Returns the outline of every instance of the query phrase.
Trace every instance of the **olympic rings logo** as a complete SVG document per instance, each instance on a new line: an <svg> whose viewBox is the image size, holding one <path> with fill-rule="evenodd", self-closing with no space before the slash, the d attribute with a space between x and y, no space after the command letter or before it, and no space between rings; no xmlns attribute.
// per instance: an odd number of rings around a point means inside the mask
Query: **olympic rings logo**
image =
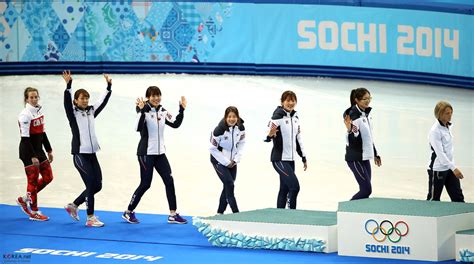
<svg viewBox="0 0 474 264"><path fill-rule="evenodd" d="M384 220L379 224L375 219L370 219L365 222L365 231L374 238L377 242L383 242L387 239L394 243L398 243L403 237L407 235L409 231L409 227L407 223L403 221L399 221L394 224L388 220ZM380 235L379 233L380 230Z"/></svg>

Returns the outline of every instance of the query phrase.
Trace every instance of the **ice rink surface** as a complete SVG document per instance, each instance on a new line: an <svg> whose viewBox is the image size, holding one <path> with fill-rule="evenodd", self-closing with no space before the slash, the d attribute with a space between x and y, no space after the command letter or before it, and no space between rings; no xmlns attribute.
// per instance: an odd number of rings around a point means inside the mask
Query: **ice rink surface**
<svg viewBox="0 0 474 264"><path fill-rule="evenodd" d="M144 95L146 88L153 84L162 89L162 105L172 113L177 114L180 96L185 95L188 101L182 126L177 129L165 128L166 154L172 167L179 211L183 214L207 216L215 214L222 185L211 165L208 152L210 134L223 116L225 108L230 105L236 106L245 122L247 144L238 170L235 192L240 211L276 207L279 179L270 162L271 143L264 143L266 126L284 90L293 90L298 96L297 110L300 116L303 141L308 160L308 170L304 172L299 158L295 165L301 188L298 198L297 209L320 210L336 210L338 202L349 200L359 187L344 160L345 146L345 128L341 114L349 105L349 95L352 88L363 87L369 89L373 98L371 105L376 146L382 158L382 167L376 168L372 161L372 197L425 199L428 188L427 166L430 154L427 135L434 121L433 108L438 100L448 100L454 107L452 132L454 136L455 161L465 177L461 182L466 202L474 202L473 128L474 90L390 82L323 78L169 74L159 75L123 75L113 74L112 98L96 120L96 131L101 148L98 157L103 172L103 190L96 195L96 209L116 211L125 210L140 178L136 152L139 135L134 129L136 120L135 99ZM26 179L22 163L18 158L18 146L20 139L17 117L23 107L23 90L29 86L39 89L45 115L46 131L53 148L54 160L52 164L54 181L39 194L39 206L61 207L72 200L84 189L84 185L73 164L70 152L71 133L63 106L64 79L59 75L7 76L0 77L1 142L0 203L13 204L16 197L26 192ZM152 185L135 211L166 214L168 210L164 186L159 175L155 172ZM73 75L73 89L86 88L91 94L91 105L105 91L106 83L102 75L77 75ZM444 190L441 200L448 201L449 197Z"/></svg>

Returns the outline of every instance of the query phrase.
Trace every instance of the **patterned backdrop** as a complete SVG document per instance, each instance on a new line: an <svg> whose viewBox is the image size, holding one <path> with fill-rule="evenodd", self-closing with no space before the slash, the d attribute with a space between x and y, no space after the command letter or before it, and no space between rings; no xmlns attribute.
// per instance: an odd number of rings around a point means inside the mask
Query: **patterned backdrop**
<svg viewBox="0 0 474 264"><path fill-rule="evenodd" d="M128 61L205 62L216 44L216 37L223 28L223 21L231 16L232 3L210 3L131 1L98 2L84 1L14 1L0 2L0 62L55 61Z"/></svg>

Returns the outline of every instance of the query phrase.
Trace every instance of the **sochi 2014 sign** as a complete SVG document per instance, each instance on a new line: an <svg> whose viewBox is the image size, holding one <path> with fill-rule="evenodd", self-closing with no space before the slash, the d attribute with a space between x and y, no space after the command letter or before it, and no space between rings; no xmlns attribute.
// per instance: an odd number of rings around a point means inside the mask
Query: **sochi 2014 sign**
<svg viewBox="0 0 474 264"><path fill-rule="evenodd" d="M379 222L373 219L368 219L365 223L364 227L367 234L373 238L375 244L365 244L365 251L369 253L403 254L410 255L410 247L408 246L399 245L398 243L402 241L402 239L408 235L409 231L409 225L404 221L397 221L394 223L391 221L386 219Z"/></svg>

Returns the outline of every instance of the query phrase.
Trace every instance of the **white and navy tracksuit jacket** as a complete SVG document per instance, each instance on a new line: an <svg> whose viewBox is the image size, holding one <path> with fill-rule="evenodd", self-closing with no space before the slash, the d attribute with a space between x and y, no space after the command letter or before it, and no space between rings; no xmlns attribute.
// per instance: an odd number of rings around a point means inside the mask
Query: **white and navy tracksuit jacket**
<svg viewBox="0 0 474 264"><path fill-rule="evenodd" d="M370 106L363 111L356 105L355 105L345 111L344 115L349 115L352 121L352 127L351 131L347 134L346 141L346 150L345 161L363 161L373 159L374 157L378 157L377 151L375 147L371 123L372 122L372 118L369 114L371 110Z"/></svg>
<svg viewBox="0 0 474 264"><path fill-rule="evenodd" d="M453 136L450 130L451 123L449 123L445 126L438 119L431 128L428 136L430 148L432 152L430 161L428 167L429 186L427 200L439 201L444 187L446 187L448 194L453 202L464 202L464 198L459 179L453 174L456 167L453 156Z"/></svg>
<svg viewBox="0 0 474 264"><path fill-rule="evenodd" d="M223 118L211 134L210 143L211 162L218 176L223 184L223 189L220 196L217 213L223 214L228 204L231 208L233 213L239 212L238 207L234 193L234 183L236 179L237 170L237 166L230 167L226 167L232 163L232 161L239 164L243 148L245 145L245 128L243 124L243 120L241 120L239 124L231 127L227 126Z"/></svg>
<svg viewBox="0 0 474 264"><path fill-rule="evenodd" d="M150 187L153 175L153 168L155 168L162 178L165 185L168 202L170 210L176 210L177 206L174 182L170 165L165 154L164 133L165 124L177 129L181 124L184 116L184 108L180 105L179 113L175 118L166 110L160 105L156 108L147 102L142 109L136 108L137 113L137 118L136 131L140 132L141 137L138 145L137 152L138 159L140 166L140 183L134 193L128 206L128 210L133 211L138 205L143 195Z"/></svg>
<svg viewBox="0 0 474 264"><path fill-rule="evenodd" d="M80 174L86 188L73 202L77 207L86 201L88 215L94 215L95 201L94 195L102 189L102 172L97 158L96 153L100 148L95 132L95 119L107 104L112 92L111 87L112 83L108 83L106 91L95 104L84 109L78 107L73 105L73 100L71 92L72 80L68 82L67 87L64 93L64 106L71 129L72 133L72 147L71 151L73 155L73 161L76 168Z"/></svg>
<svg viewBox="0 0 474 264"><path fill-rule="evenodd" d="M44 129L44 116L41 110L43 108L40 106L35 107L27 103L22 111L19 115L18 122L20 130L21 138L19 149L19 155L20 159L24 162L26 166L32 163L31 159L34 157L38 158L40 162L41 162L47 159L42 147L44 146L47 152L53 151Z"/></svg>
<svg viewBox="0 0 474 264"><path fill-rule="evenodd" d="M453 154L453 137L449 127L452 124L448 123L448 126L444 126L440 121L436 120L431 129L428 136L431 153L431 158L428 166L430 170L437 171L445 171L450 170L454 171L456 168L454 161Z"/></svg>
<svg viewBox="0 0 474 264"><path fill-rule="evenodd" d="M296 111L286 112L282 106L278 106L274 112L267 128L267 135L271 128L278 127L276 137L272 138L267 136L265 142L269 142L273 140L273 148L271 154L271 161L294 161L297 154L302 157L302 161L306 163L306 156L302 141L301 132L298 115Z"/></svg>
<svg viewBox="0 0 474 264"><path fill-rule="evenodd" d="M184 108L180 105L179 114L175 117L166 110L160 105L157 108L153 107L147 102L141 111L137 106L137 113L138 111L136 130L140 132L141 138L138 145L137 154L138 156L149 155L158 155L165 154L166 149L164 142L164 131L165 125L175 128L178 128L182 123L184 116Z"/></svg>
<svg viewBox="0 0 474 264"><path fill-rule="evenodd" d="M371 108L369 107L362 111L356 104L344 111L344 116L349 115L351 119L351 131L348 132L346 138L346 150L345 159L349 167L353 173L359 185L359 191L350 199L353 200L368 198L372 192L371 179L371 172L370 159L374 159L376 157L380 158L377 153L374 143L371 123L373 119L369 115Z"/></svg>
<svg viewBox="0 0 474 264"><path fill-rule="evenodd" d="M228 166L232 161L239 163L245 143L245 128L243 124L243 120L239 125L232 126L234 127L228 127L223 119L218 125L211 134L210 145L211 161L214 163L218 163L224 166Z"/></svg>
<svg viewBox="0 0 474 264"><path fill-rule="evenodd" d="M111 84L108 84L106 91L93 106L89 106L85 109L81 109L73 105L71 91L72 79L67 85L67 87L64 93L64 105L66 113L71 129L73 137L72 140L72 154L87 154L96 153L100 148L95 132L95 119L103 109L107 103L111 95Z"/></svg>
<svg viewBox="0 0 474 264"><path fill-rule="evenodd" d="M280 189L277 198L277 208L285 208L287 204L290 209L296 209L297 201L297 196L300 189L299 182L295 173L295 162L296 154L302 157L302 161L306 163L306 157L302 143L301 132L298 115L297 115L296 111L289 112L285 111L283 107L278 106L274 112L267 128L267 135L266 142L273 141L273 146L271 154L271 158L272 164L275 170L279 175L280 179ZM278 128L278 130L275 137L269 137L268 134L272 128Z"/></svg>

